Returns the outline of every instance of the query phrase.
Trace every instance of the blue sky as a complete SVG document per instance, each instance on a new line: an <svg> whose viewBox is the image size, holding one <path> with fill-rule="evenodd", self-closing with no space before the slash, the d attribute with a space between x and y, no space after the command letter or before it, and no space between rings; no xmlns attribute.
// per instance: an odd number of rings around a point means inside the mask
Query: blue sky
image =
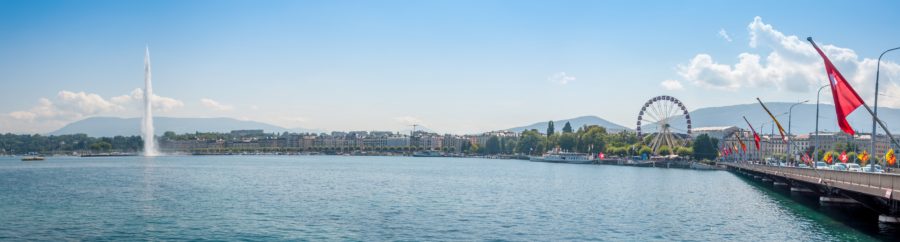
<svg viewBox="0 0 900 242"><path fill-rule="evenodd" d="M184 117L228 117L261 121L282 126L332 130L407 130L410 123L419 123L436 131L463 134L507 128L547 120L596 115L624 125L632 125L643 102L656 95L672 95L682 100L689 109L754 102L757 95L771 101L814 99L815 84L826 82L821 60L790 37L814 37L868 101L872 98L873 60L883 50L900 45L900 32L894 31L900 20L900 3L893 1L840 2L824 1L665 1L643 2L621 1L0 1L0 82L4 91L0 98L0 132L46 133L74 120L92 116L139 117L139 88L143 86L143 47L150 45L158 116ZM900 65L900 52L886 57L890 64L883 65L882 104L900 108Z"/></svg>

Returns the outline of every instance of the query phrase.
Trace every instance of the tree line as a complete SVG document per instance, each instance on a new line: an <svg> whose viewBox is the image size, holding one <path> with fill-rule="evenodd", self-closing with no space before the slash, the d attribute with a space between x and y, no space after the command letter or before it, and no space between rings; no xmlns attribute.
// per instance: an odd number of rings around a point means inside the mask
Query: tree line
<svg viewBox="0 0 900 242"><path fill-rule="evenodd" d="M93 137L89 137L85 134L61 135L52 135L48 136L40 135L21 135L8 133L6 134L0 134L0 154L26 154L32 152L43 154L65 153L78 152L138 152L142 150L143 142L140 136L126 136L104 137L97 138Z"/></svg>
<svg viewBox="0 0 900 242"><path fill-rule="evenodd" d="M555 148L570 151L595 154L603 152L607 155L623 157L649 155L653 154L652 148L646 145L652 140L652 135L648 135L641 140L634 132L625 131L613 133L608 132L606 128L596 125L583 126L574 131L570 123L566 122L560 132L556 132L555 122L549 121L545 132L541 133L537 129L525 130L517 137L510 137L492 136L485 142L484 147L479 147L475 144L464 144L461 152L486 155L509 154L539 155ZM705 134L698 136L695 140L687 142L684 146L674 147L663 146L658 148L656 154L663 155L675 154L684 157L692 157L699 160L714 160L718 155L718 140Z"/></svg>

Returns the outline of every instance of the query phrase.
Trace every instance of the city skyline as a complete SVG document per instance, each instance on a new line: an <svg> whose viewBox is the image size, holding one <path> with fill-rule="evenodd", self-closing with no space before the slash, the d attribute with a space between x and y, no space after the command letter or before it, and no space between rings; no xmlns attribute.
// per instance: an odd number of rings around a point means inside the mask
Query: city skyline
<svg viewBox="0 0 900 242"><path fill-rule="evenodd" d="M885 1L846 6L836 3L803 2L658 4L574 2L564 5L536 2L302 2L274 2L258 3L231 1L174 3L170 2L8 2L0 11L0 78L7 90L0 100L0 133L48 133L72 121L95 116L140 117L143 48L149 44L154 60L154 105L158 116L183 117L226 117L270 123L285 127L330 130L403 130L415 123L441 133L476 133L542 121L593 115L621 124L631 124L645 99L662 94L676 96L692 110L704 107L751 103L756 95L770 101L788 102L815 98L816 87L827 82L821 60L803 38L813 36L868 103L873 97L875 59L882 50L896 46L900 35L887 30L899 17L888 13L899 4ZM900 56L887 55L882 65L880 106L900 108ZM875 8L884 14L868 14ZM821 97L829 104L830 93Z"/></svg>

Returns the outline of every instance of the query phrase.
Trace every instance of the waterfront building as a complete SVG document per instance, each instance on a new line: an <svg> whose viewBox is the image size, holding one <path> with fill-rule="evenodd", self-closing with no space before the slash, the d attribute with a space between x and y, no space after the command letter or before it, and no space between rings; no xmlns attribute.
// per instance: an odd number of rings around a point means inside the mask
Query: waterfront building
<svg viewBox="0 0 900 242"><path fill-rule="evenodd" d="M239 137L248 136L257 136L264 135L264 130L258 129L260 130L234 130L229 133L233 136Z"/></svg>
<svg viewBox="0 0 900 242"><path fill-rule="evenodd" d="M701 127L693 128L691 131L692 138L696 138L698 136L703 134L707 134L711 138L715 138L721 141L725 139L727 135L731 135L735 132L741 130L735 126L720 126L718 127Z"/></svg>

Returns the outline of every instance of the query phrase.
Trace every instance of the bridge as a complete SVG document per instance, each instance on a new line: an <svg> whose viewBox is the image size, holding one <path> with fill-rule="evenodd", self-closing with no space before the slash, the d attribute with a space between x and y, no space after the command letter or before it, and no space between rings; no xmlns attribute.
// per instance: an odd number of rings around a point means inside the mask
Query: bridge
<svg viewBox="0 0 900 242"><path fill-rule="evenodd" d="M791 192L806 193L819 196L820 203L843 204L857 204L873 210L879 213L879 222L888 223L900 223L900 175L891 174L825 170L805 168L772 166L758 164L725 162L719 164L725 164L729 171L778 186L790 187Z"/></svg>

